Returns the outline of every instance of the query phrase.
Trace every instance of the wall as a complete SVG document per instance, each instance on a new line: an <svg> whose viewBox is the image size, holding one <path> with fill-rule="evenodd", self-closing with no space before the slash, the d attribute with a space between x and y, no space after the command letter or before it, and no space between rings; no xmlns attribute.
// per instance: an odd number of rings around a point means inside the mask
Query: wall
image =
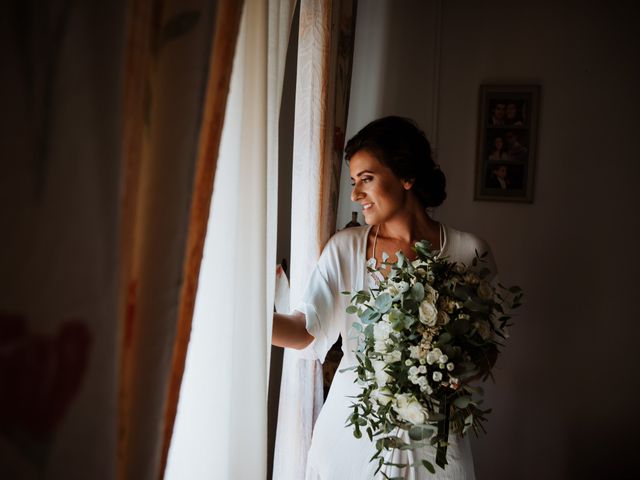
<svg viewBox="0 0 640 480"><path fill-rule="evenodd" d="M632 478L635 437L639 421L634 413L639 390L637 379L639 316L632 300L637 290L640 262L634 252L640 231L637 186L640 175L640 159L635 139L640 93L640 70L637 59L640 52L640 8L634 2L503 2L495 0L476 2L448 1L366 1L359 4L348 138L372 118L390 114L410 115L425 129L448 180L448 199L434 216L455 227L479 234L491 243L504 282L521 284L527 294L507 347L497 365L495 383L486 384L486 405L492 407L487 435L472 442L478 479ZM473 192L479 84L539 83L542 87L541 111L534 204L523 204L473 201ZM348 196L350 189L344 167L338 226L348 223L352 206Z"/></svg>

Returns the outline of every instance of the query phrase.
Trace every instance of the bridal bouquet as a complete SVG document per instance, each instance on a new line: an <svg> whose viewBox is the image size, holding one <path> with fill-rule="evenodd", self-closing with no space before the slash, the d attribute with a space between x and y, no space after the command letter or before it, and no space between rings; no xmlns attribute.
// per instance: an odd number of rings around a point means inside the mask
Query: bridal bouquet
<svg viewBox="0 0 640 480"><path fill-rule="evenodd" d="M353 295L347 313L358 315L360 321L353 326L359 338L357 356L357 382L363 387L356 399L346 425L353 427L355 436L360 439L363 429L371 440L376 439L376 453L371 460L379 463L377 473L385 463L382 450L407 449L428 446L435 448L435 463L443 469L446 465L447 440L450 431L462 435L471 429L478 435L489 411L480 408L482 389L471 385L470 380L489 376L510 322L509 311L519 306L523 295L519 287L508 288L490 283L490 270L483 266L485 254L475 256L471 266L450 262L433 254L427 241L414 244L418 259L410 263L400 251L397 255L397 262L391 263L385 254L383 264L391 271L386 279L382 278L377 288L366 291L342 293ZM421 463L430 473L435 473L435 466L425 458ZM400 430L408 431L403 440Z"/></svg>

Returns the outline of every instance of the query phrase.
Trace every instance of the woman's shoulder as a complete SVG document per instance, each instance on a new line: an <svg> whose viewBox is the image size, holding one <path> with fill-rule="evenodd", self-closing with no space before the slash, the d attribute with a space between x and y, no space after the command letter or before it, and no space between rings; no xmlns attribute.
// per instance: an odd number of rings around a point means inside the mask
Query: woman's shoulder
<svg viewBox="0 0 640 480"><path fill-rule="evenodd" d="M338 246L352 246L356 242L361 242L367 234L369 230L368 224L363 226L346 228L338 231L332 236L328 243L331 243Z"/></svg>
<svg viewBox="0 0 640 480"><path fill-rule="evenodd" d="M496 273L497 269L494 257L489 243L482 237L471 232L463 231L447 225L446 230L447 237L445 247L445 255L455 261L470 265L476 255L483 256L484 254L485 261L490 270Z"/></svg>
<svg viewBox="0 0 640 480"><path fill-rule="evenodd" d="M462 248L466 249L471 248L489 248L488 244L486 240L478 235L470 232L460 230L446 224L447 242L451 247Z"/></svg>
<svg viewBox="0 0 640 480"><path fill-rule="evenodd" d="M329 239L324 248L324 251L339 256L352 254L359 251L365 243L364 241L369 230L369 226L365 225L365 226L346 228L338 231Z"/></svg>

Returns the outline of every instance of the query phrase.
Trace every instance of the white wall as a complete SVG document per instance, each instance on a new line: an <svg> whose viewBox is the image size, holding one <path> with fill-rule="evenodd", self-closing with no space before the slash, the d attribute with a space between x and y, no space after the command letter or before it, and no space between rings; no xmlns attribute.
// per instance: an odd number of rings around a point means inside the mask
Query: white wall
<svg viewBox="0 0 640 480"><path fill-rule="evenodd" d="M415 118L432 140L437 134L437 159L448 178L448 200L435 214L441 221L483 236L492 245L504 282L522 285L527 299L496 369L496 383L487 385L486 405L494 408L488 425L489 433L473 443L478 479L633 478L638 419L635 410L640 389L637 383L639 316L634 300L638 287L639 256L635 253L640 230L638 191L640 176L640 151L637 145L639 106L640 9L635 2L572 2L432 1L365 1L359 2L348 138L367 122L382 115L399 114ZM523 204L473 201L473 193L479 85L491 83L534 83L542 85L541 114L534 204ZM347 171L344 167L338 226L348 223L351 209ZM439 4L442 8L440 50L435 41ZM435 59L441 58L439 73Z"/></svg>

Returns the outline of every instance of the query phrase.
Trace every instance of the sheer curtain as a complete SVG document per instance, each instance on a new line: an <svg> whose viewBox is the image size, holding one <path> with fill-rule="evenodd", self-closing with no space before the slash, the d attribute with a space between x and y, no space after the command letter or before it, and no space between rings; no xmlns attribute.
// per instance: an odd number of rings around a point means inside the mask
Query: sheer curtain
<svg viewBox="0 0 640 480"><path fill-rule="evenodd" d="M356 6L356 0L301 0L297 71L293 163L291 265L291 307L295 307L302 295L309 275L326 242L335 229L340 172L349 98ZM322 373L319 362L299 359L295 351L285 349L280 396L273 476L274 480L299 480L305 477L306 460L314 424L323 402Z"/></svg>
<svg viewBox="0 0 640 480"><path fill-rule="evenodd" d="M245 4L235 56L213 193L190 341L166 472L166 479L202 478L257 479L266 477L267 383L274 293L275 247L277 199L277 142L277 123L287 42L294 5L294 1L274 1L248 0Z"/></svg>

